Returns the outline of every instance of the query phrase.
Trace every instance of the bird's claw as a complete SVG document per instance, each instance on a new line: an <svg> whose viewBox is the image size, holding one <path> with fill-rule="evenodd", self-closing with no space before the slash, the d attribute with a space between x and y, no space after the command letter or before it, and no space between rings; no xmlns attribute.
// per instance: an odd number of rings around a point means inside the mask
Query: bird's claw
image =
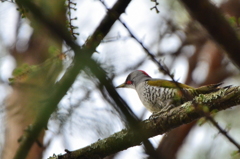
<svg viewBox="0 0 240 159"><path fill-rule="evenodd" d="M151 116L149 118L150 120L158 118L159 116L160 115L171 110L171 109L175 107L173 104L171 104L164 107L164 108L157 112L153 112Z"/></svg>

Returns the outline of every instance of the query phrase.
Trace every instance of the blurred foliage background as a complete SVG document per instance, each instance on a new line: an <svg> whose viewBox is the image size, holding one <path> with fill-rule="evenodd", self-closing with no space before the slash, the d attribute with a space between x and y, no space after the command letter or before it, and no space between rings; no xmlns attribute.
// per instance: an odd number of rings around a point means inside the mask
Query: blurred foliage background
<svg viewBox="0 0 240 159"><path fill-rule="evenodd" d="M222 82L226 85L239 85L239 75L237 69L213 40L199 23L190 17L179 1L171 0L161 0L157 6L155 1L132 1L120 18L122 22L116 21L108 34L97 48L92 57L99 62L115 85L122 83L130 72L137 69L143 69L153 77L167 79L170 78L162 74L148 56L142 46L154 55L156 59L164 63L180 82L196 87L207 84ZM0 83L1 116L0 152L3 159L12 158L17 147L17 142L26 127L33 122L34 114L39 108L34 107L36 102L44 102L51 91L50 84L59 80L70 65L74 55L62 40L55 37L46 27L42 25L26 11L21 10L15 2L1 0L0 5ZM64 149L73 150L86 146L98 140L106 137L124 128L124 124L121 118L112 107L112 102L100 92L98 81L87 73L81 72L68 92L58 105L58 109L51 117L46 130L42 132L28 158L46 158L53 154L64 153ZM160 158L167 159L175 158L182 159L194 159L236 158L233 154L235 147L230 143L208 122L200 124L196 121L177 128L161 136L154 137L150 140ZM83 45L99 24L106 13L107 9L100 1L94 0L51 1L37 0L37 5L44 8L48 14L54 17L56 21L69 26L69 30L79 45ZM214 117L220 125L228 130L230 135L240 143L239 132L239 107L217 113ZM237 32L239 26L240 4L239 0L216 0L212 2L220 9ZM142 105L136 94L133 90L117 90L126 101L135 114L143 121L151 115ZM152 158L147 155L143 146L137 146L107 157L108 158ZM115 1L105 0L106 6L110 9ZM9 77L14 81L8 81Z"/></svg>

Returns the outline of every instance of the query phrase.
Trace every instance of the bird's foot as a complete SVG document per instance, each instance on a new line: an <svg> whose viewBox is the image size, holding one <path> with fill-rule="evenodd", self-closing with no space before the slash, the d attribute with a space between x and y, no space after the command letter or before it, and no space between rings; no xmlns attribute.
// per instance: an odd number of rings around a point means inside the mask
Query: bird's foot
<svg viewBox="0 0 240 159"><path fill-rule="evenodd" d="M154 118L160 117L158 116L169 111L173 108L176 107L172 104L165 106L164 108L157 112L153 112L151 116L149 117L150 121L152 119L156 119Z"/></svg>

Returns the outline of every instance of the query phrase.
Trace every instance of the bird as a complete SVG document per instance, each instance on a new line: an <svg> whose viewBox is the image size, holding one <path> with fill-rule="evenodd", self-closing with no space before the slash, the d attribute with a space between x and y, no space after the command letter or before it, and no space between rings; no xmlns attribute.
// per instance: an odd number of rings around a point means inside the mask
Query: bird
<svg viewBox="0 0 240 159"><path fill-rule="evenodd" d="M130 88L136 90L137 93L140 99L143 104L149 111L153 113L158 112L164 110L168 110L178 106L186 102L191 100L196 96L200 94L207 94L219 90L222 83L213 84L207 85L197 88L192 87L178 82L168 80L153 78L146 73L145 71L141 70L135 70L128 75L124 83L123 83L116 87L117 88Z"/></svg>

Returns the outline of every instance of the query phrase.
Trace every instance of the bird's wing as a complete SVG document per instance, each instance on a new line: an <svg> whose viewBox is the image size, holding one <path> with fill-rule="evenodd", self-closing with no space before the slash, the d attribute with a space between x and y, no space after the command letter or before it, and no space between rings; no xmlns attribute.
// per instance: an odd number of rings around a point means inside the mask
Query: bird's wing
<svg viewBox="0 0 240 159"><path fill-rule="evenodd" d="M193 87L180 83L166 80L156 79L150 79L152 80L148 80L147 83L148 84L152 86L160 87L171 88L179 88L177 87L188 89L194 89Z"/></svg>

